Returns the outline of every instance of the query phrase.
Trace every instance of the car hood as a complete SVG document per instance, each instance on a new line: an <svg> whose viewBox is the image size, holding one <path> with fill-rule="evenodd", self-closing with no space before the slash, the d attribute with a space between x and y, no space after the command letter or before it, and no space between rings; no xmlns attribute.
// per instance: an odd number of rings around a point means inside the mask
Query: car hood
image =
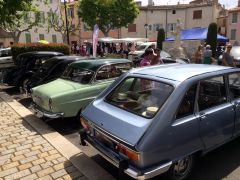
<svg viewBox="0 0 240 180"><path fill-rule="evenodd" d="M46 96L51 97L56 96L62 94L64 94L69 91L73 91L82 87L87 85L85 85L75 82L68 80L60 79L60 78L58 79L43 85L38 86L34 88L33 89L33 94L36 93L44 94Z"/></svg>
<svg viewBox="0 0 240 180"><path fill-rule="evenodd" d="M147 119L137 115L131 113L127 111L114 106L108 103L103 100L96 99L95 101L85 108L83 112L82 111L82 116L94 124L113 136L127 143L132 146L135 146L149 126L151 122L151 119Z"/></svg>

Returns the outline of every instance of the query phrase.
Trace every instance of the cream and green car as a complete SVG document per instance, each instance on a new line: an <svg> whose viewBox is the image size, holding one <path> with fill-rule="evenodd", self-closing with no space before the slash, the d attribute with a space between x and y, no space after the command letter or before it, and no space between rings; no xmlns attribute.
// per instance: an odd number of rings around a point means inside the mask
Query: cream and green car
<svg viewBox="0 0 240 180"><path fill-rule="evenodd" d="M72 63L65 71L62 76L58 79L43 85L38 86L32 89L33 108L35 113L38 117L56 118L77 117L80 115L81 109L87 105L107 87L118 77L132 68L132 62L126 59L95 59L93 60L83 60L76 62Z"/></svg>

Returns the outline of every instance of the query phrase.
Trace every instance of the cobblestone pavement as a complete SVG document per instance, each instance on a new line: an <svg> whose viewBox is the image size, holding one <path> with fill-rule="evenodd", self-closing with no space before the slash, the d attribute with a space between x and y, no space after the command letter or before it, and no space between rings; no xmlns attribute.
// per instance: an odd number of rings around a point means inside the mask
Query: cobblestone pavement
<svg viewBox="0 0 240 180"><path fill-rule="evenodd" d="M71 162L64 157L47 141L29 125L25 121L6 103L0 98L0 164L0 179L23 179L21 180L41 179L45 180L52 179L78 179L83 180L87 179L82 173L73 166Z"/></svg>

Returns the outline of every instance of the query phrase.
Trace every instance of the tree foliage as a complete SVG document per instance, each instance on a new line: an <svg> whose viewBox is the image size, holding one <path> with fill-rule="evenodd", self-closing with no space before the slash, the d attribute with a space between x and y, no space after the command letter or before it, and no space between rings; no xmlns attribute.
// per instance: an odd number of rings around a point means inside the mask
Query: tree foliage
<svg viewBox="0 0 240 180"><path fill-rule="evenodd" d="M58 13L59 9L56 9L54 12L52 9L47 13L49 13L48 20L48 30L50 30L52 28L57 32L61 33L63 41L63 42L67 44L67 30L65 22L65 15L63 14L64 10L64 6L62 6L60 12L61 13ZM68 29L69 33L73 33L78 30L80 30L80 21L78 21L75 25L74 21L75 19L68 14L67 16L68 22Z"/></svg>
<svg viewBox="0 0 240 180"><path fill-rule="evenodd" d="M34 6L30 5L28 10L22 11L18 11L15 15L11 17L11 21L5 22L4 24L0 24L0 28L6 32L10 34L14 41L14 43L18 43L21 33L28 31L34 27L36 27L35 31L37 31L37 26L39 26L40 27L42 22L38 21L36 21L35 17L36 15L34 14L39 13L39 12L36 6ZM13 22L15 23L12 23Z"/></svg>
<svg viewBox="0 0 240 180"><path fill-rule="evenodd" d="M163 42L165 41L165 32L163 28L162 28L158 30L157 41L157 47L162 50L163 46Z"/></svg>
<svg viewBox="0 0 240 180"><path fill-rule="evenodd" d="M210 23L208 29L208 31L206 43L210 45L211 47L213 57L215 57L216 53L217 41L217 24L215 23Z"/></svg>
<svg viewBox="0 0 240 180"><path fill-rule="evenodd" d="M108 36L109 31L112 29L116 28L120 28L126 26L130 23L132 23L137 16L139 12L139 10L134 0L81 0L79 4L79 8L78 13L79 17L90 27L93 29L94 25L96 24L98 25L100 30L104 33L105 36Z"/></svg>
<svg viewBox="0 0 240 180"><path fill-rule="evenodd" d="M19 11L29 11L32 7L32 1L34 0L0 0L0 25L4 25L6 23L14 23L15 18L18 18L19 16Z"/></svg>

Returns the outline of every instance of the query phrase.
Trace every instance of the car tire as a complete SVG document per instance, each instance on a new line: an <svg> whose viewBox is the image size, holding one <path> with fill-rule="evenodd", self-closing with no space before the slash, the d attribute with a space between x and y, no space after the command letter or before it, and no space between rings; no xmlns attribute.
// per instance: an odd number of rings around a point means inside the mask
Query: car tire
<svg viewBox="0 0 240 180"><path fill-rule="evenodd" d="M26 93L27 91L27 85L30 79L29 77L27 77L23 78L23 80L21 82L21 87L19 88L22 88L22 93Z"/></svg>
<svg viewBox="0 0 240 180"><path fill-rule="evenodd" d="M169 170L166 175L167 175L167 179L172 180L184 180L190 177L195 164L196 159L194 155L190 155L186 157L183 157L185 158L179 160L173 164Z"/></svg>

